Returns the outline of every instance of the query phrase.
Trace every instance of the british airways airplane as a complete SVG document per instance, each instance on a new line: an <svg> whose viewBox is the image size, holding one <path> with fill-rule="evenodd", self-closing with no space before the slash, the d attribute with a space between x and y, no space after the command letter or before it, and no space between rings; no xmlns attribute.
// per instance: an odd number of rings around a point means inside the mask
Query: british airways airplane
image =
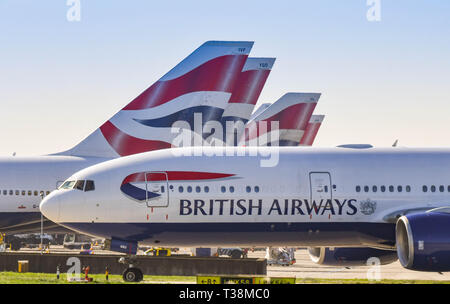
<svg viewBox="0 0 450 304"><path fill-rule="evenodd" d="M254 42L239 41L235 42L221 41L207 41L155 83L147 89L81 142L70 150L50 155L31 157L0 157L0 232L9 234L32 231L40 227L41 214L38 207L42 197L47 195L75 172L83 168L111 159L143 152L172 147L173 138L177 135L171 132L172 123L177 120L192 121L195 113L202 114L204 122L210 120L220 120L231 96L237 87L237 81L247 61L250 60L250 70L259 68L253 64L255 60L247 58ZM58 227L53 223L46 222L46 230ZM269 66L263 66L263 70L270 70ZM89 190L90 185L86 184L85 190ZM258 86L265 84L259 81ZM274 62L271 57L268 62Z"/></svg>
<svg viewBox="0 0 450 304"><path fill-rule="evenodd" d="M256 246L311 247L310 254L320 263L336 263L338 258L348 258L360 262L369 257L379 257L382 262L391 262L398 258L404 267L415 270L436 271L450 270L450 235L447 228L450 224L450 149L372 148L252 147L238 147L218 148L195 147L148 152L101 163L75 173L56 191L47 196L40 205L41 212L53 221L75 231L108 239L112 250L135 254L138 243L161 246L192 247ZM324 251L320 247L337 247L336 255ZM78 185L95 185L95 190L87 191ZM269 158L276 161L268 165L264 163Z"/></svg>

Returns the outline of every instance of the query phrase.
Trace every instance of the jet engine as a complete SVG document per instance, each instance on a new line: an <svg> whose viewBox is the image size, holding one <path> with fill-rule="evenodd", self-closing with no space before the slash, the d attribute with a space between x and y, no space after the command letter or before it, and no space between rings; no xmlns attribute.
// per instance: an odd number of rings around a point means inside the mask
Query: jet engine
<svg viewBox="0 0 450 304"><path fill-rule="evenodd" d="M375 261L383 265L392 263L397 260L397 254L395 251L378 249L365 247L366 248L338 248L317 247L313 248L308 248L309 256L314 263L322 265L335 266L372 266L370 258L379 258Z"/></svg>
<svg viewBox="0 0 450 304"><path fill-rule="evenodd" d="M396 225L396 244L398 257L403 267L413 270L428 271L450 271L450 208L447 207L433 209L425 212L405 215L399 218Z"/></svg>

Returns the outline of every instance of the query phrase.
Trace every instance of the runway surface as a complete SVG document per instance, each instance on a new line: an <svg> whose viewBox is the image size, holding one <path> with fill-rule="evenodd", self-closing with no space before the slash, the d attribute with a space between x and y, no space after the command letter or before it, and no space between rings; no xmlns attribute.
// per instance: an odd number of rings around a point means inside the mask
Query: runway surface
<svg viewBox="0 0 450 304"><path fill-rule="evenodd" d="M346 267L317 265L311 261L305 249L297 249L295 253L296 263L289 266L267 266L267 276L272 277L320 278L325 279L361 279L416 280L425 280L450 281L450 272L441 273L433 272L421 272L409 270L402 267L398 261L392 264L377 266L358 266ZM73 252L79 253L80 250L70 250L66 249L61 246L51 246L51 253L66 253ZM265 258L265 251L248 252L248 258ZM94 254L119 254L114 252L101 250L94 250ZM179 251L180 254L190 254L190 250L187 247ZM22 252L31 252L36 251L35 249L21 249Z"/></svg>
<svg viewBox="0 0 450 304"><path fill-rule="evenodd" d="M343 279L373 279L373 278L397 280L425 280L450 281L450 272L446 272L442 274L434 272L421 272L409 270L402 267L399 261L391 264L374 267L365 266L353 267L339 267L318 265L312 262L309 257L305 249L296 250L295 256L296 258L296 264L289 266L267 266L267 276L284 276L288 277L305 278ZM249 252L249 257L256 257L265 258L265 251L256 251L254 252ZM379 277L375 276L377 270L379 270Z"/></svg>

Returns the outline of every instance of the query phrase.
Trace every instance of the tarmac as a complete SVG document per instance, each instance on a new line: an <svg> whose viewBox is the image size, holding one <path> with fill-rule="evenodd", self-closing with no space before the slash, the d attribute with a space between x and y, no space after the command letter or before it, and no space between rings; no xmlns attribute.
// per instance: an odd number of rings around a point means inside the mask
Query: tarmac
<svg viewBox="0 0 450 304"><path fill-rule="evenodd" d="M296 263L289 266L267 266L267 277L285 277L329 279L349 279L402 280L423 280L450 281L450 272L439 273L435 272L422 272L409 270L402 267L399 261L388 265L372 266L354 266L350 267L330 266L319 265L312 262L309 257L306 249L297 249L295 253ZM57 246L52 246L51 253L75 252L79 253L79 250L70 250ZM265 258L265 251L249 251L248 258ZM94 254L115 254L114 252L99 250L94 250ZM181 249L179 253L186 255L190 253L187 249ZM21 251L29 252L36 251L32 249L21 249Z"/></svg>
<svg viewBox="0 0 450 304"><path fill-rule="evenodd" d="M267 276L272 277L320 278L325 279L369 279L382 280L386 279L391 280L425 280L450 281L450 272L441 273L433 272L422 272L409 270L402 267L399 261L390 264L377 266L340 267L317 265L310 260L307 250L303 249L297 249L295 253L296 263L289 266L267 266ZM249 252L248 256L254 258L264 258L266 252L262 251L256 251L254 252Z"/></svg>

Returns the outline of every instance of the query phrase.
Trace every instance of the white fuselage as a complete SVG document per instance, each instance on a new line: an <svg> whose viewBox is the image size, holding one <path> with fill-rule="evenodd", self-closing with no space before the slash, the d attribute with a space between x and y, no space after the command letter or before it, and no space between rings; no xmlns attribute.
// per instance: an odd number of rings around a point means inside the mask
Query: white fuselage
<svg viewBox="0 0 450 304"><path fill-rule="evenodd" d="M89 158L70 156L49 155L50 156L24 157L4 157L0 158L0 232L20 231L21 227L36 222L40 222L40 216L39 205L43 197L47 196L50 192L56 189L64 180L75 172L92 165L108 159L104 158L92 157Z"/></svg>
<svg viewBox="0 0 450 304"><path fill-rule="evenodd" d="M258 149L266 152L257 156L217 156L218 149L205 149L203 156L178 156L183 149L174 149L144 153L102 163L83 170L73 175L69 180L91 180L95 182L95 190L87 192L74 189L53 191L41 204L41 211L52 220L77 231L103 237L137 241L152 244L186 246L217 245L358 246L364 245L392 248L395 242L395 222L399 214L450 204L450 149L369 149L273 147ZM271 167L261 167L261 161L267 153L279 152L278 165ZM231 148L242 153L247 148ZM143 199L137 188L147 193Z"/></svg>

